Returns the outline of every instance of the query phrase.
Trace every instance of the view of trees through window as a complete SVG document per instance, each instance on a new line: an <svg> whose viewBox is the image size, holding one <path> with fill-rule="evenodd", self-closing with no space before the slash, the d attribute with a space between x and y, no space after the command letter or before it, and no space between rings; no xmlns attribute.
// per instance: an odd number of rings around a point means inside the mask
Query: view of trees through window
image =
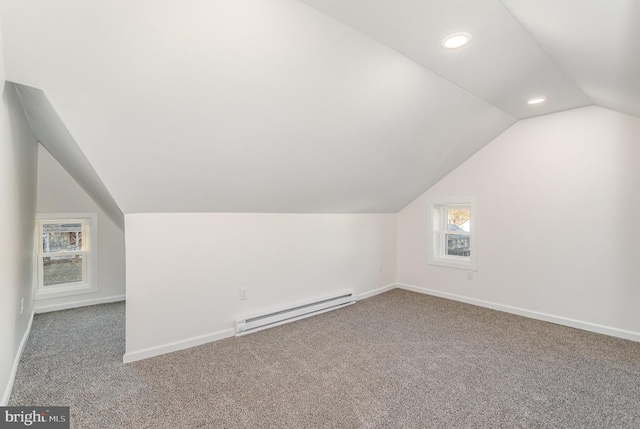
<svg viewBox="0 0 640 429"><path fill-rule="evenodd" d="M467 209L447 209L448 223L452 224L460 228L465 231L469 231L470 211L467 207Z"/></svg>

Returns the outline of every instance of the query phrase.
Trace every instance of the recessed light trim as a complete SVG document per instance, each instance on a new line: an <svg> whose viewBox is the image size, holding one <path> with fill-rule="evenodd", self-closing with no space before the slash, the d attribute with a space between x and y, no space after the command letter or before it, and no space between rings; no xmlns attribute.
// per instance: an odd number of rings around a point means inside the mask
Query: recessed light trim
<svg viewBox="0 0 640 429"><path fill-rule="evenodd" d="M531 105L535 105L543 103L546 101L546 97L534 97L536 98L529 99L527 102L527 104Z"/></svg>
<svg viewBox="0 0 640 429"><path fill-rule="evenodd" d="M445 49L451 50L460 48L469 44L472 38L471 34L467 32L458 32L449 35L442 39L441 45Z"/></svg>

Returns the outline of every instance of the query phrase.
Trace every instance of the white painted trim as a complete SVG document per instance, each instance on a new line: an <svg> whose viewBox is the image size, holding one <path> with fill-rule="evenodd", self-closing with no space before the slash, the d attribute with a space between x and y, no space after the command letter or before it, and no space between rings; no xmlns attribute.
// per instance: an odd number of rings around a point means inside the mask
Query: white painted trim
<svg viewBox="0 0 640 429"><path fill-rule="evenodd" d="M30 334L34 317L34 313L32 311L30 318L26 331L24 334L17 351L11 373L1 401L0 406L7 406L9 400L11 395L15 380L19 364L25 345Z"/></svg>
<svg viewBox="0 0 640 429"><path fill-rule="evenodd" d="M123 357L123 363L128 363L161 355L202 345L211 342L234 336L235 332L232 328L194 337L161 345L130 352L125 353Z"/></svg>
<svg viewBox="0 0 640 429"><path fill-rule="evenodd" d="M448 293L411 285L398 283L392 284L356 295L356 300L362 300L397 288L424 294L430 295L509 313L566 326L629 340L640 342L640 333L620 329L534 311ZM194 347L234 336L235 332L232 328L187 339L126 353L123 357L123 362L128 363Z"/></svg>
<svg viewBox="0 0 640 429"><path fill-rule="evenodd" d="M215 341L235 336L234 328L220 331L191 338L144 349L125 353L123 357L123 363L129 363L144 359L194 347ZM391 284L383 287L356 295L356 300L362 300L394 289L398 286L395 284Z"/></svg>
<svg viewBox="0 0 640 429"><path fill-rule="evenodd" d="M476 197L431 197L427 199L427 229L428 233L427 242L427 263L431 265L435 265L458 269L466 270L477 271L477 245L476 222L477 216L476 201ZM433 216L436 206L439 210L447 206L454 206L456 205L468 205L470 210L470 256L468 259L457 256L445 256L441 254L444 249L437 249L444 246L441 229L443 228L442 221L438 222L437 231Z"/></svg>
<svg viewBox="0 0 640 429"><path fill-rule="evenodd" d="M62 310L94 305L125 301L126 295L118 295L116 296L69 302L57 304L47 305L38 305L38 301L34 301L34 311L36 314Z"/></svg>
<svg viewBox="0 0 640 429"><path fill-rule="evenodd" d="M34 301L58 298L68 296L72 296L98 292L99 288L98 269L98 217L97 212L88 212L84 213L36 213L35 253L36 255L37 277ZM41 267L42 257L46 255L41 252L42 224L48 222L54 223L65 220L82 222L83 227L84 243L82 252L70 252L71 254L84 252L83 265L83 282L76 284L66 284L43 287L43 272Z"/></svg>
<svg viewBox="0 0 640 429"><path fill-rule="evenodd" d="M363 299L369 298L376 295L395 289L398 285L396 283L385 286L369 291L357 294L356 296L356 300L359 301Z"/></svg>
<svg viewBox="0 0 640 429"><path fill-rule="evenodd" d="M406 290L462 302L469 304L501 311L526 317L592 332L611 336L633 341L640 342L640 333L578 320L525 309L491 302L462 296L416 286L398 283L397 287Z"/></svg>

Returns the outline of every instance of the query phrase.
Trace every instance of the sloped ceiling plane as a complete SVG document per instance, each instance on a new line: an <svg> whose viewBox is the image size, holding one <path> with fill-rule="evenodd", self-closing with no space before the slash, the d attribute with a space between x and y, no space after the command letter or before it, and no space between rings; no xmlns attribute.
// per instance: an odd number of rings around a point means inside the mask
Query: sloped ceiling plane
<svg viewBox="0 0 640 429"><path fill-rule="evenodd" d="M594 104L640 117L640 1L634 0L223 0L125 0L98 2L82 0L0 0L0 15L7 80L41 90L122 212L239 212L362 213L396 212L518 120ZM443 50L441 39L454 32L468 32L473 36L466 48ZM539 106L526 104L533 97L547 97Z"/></svg>

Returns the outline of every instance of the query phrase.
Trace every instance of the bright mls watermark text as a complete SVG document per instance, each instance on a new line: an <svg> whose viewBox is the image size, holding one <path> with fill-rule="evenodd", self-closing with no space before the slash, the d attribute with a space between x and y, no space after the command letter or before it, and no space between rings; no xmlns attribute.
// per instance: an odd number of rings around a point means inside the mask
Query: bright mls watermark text
<svg viewBox="0 0 640 429"><path fill-rule="evenodd" d="M29 428L66 429L70 429L70 418L69 407L0 407L0 429L21 428Z"/></svg>

